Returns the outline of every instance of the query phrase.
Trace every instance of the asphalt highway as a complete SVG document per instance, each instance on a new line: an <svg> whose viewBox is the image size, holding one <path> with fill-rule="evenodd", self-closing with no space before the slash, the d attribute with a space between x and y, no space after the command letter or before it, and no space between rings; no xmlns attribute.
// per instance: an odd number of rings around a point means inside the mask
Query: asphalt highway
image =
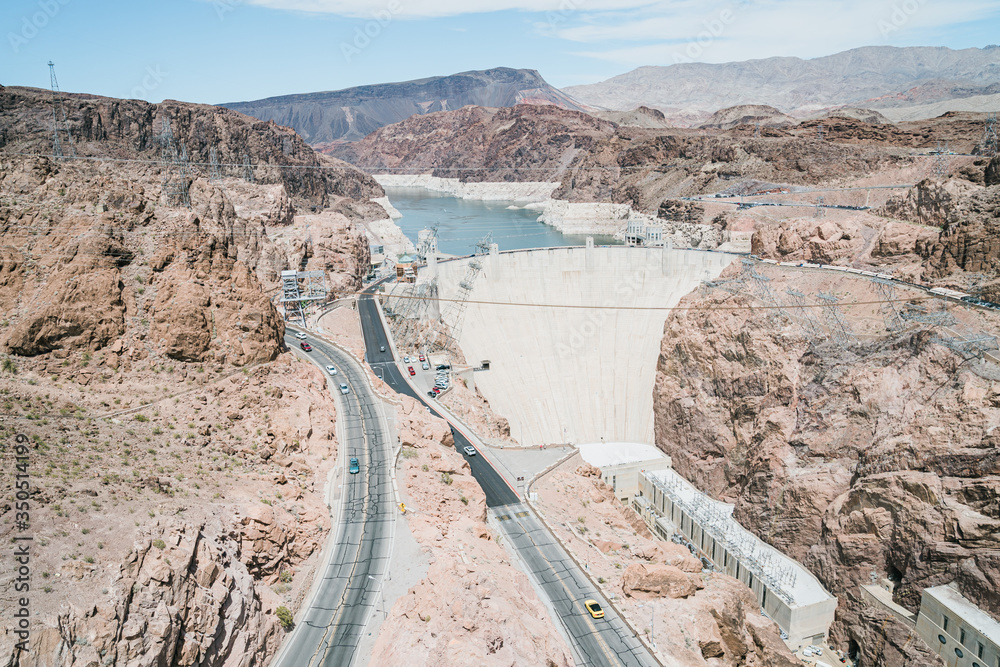
<svg viewBox="0 0 1000 667"><path fill-rule="evenodd" d="M344 474L341 501L341 513L338 537L331 556L318 575L322 577L310 607L298 622L286 644L272 664L277 667L346 667L352 664L371 611L375 605L380 584L388 568L394 518L396 510L391 481L392 439L384 432L377 412L376 401L363 369L338 349L308 336L313 352L303 353L324 367L333 364L339 373L331 377L335 385L346 383L350 393L341 396L338 420L342 420L346 441L339 444L345 449L344 464L352 457L359 459L360 473ZM291 329L286 337L286 345L301 352L300 340L293 338Z"/></svg>
<svg viewBox="0 0 1000 667"><path fill-rule="evenodd" d="M468 460L473 475L485 492L487 505L497 518L506 535L549 600L571 640L580 665L608 667L655 667L658 663L608 604L605 599L546 528L484 456L467 456L463 447L474 444L452 425L456 448ZM396 362L373 297L366 294L358 298L358 308L370 367L396 392L415 398L437 416L447 420L425 397L417 394L404 378ZM607 613L603 619L592 619L582 604L588 599L598 600Z"/></svg>

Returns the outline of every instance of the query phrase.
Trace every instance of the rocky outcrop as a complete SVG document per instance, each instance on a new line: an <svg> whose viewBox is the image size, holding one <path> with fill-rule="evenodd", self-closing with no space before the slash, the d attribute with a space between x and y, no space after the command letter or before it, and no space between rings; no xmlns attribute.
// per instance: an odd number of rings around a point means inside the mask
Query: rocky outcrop
<svg viewBox="0 0 1000 667"><path fill-rule="evenodd" d="M896 621L874 623L857 589L874 574L898 581L895 601L915 611L923 587L953 581L982 607L996 614L1000 609L998 570L993 564L1000 518L989 500L999 492L995 436L988 425L998 418L995 384L963 368L962 360L933 341L930 332L912 331L902 336L875 338L853 351L806 338L790 321L778 321L757 310L713 310L723 295L688 296L687 304L708 310L677 311L667 322L654 392L656 443L672 457L674 467L706 492L736 504L734 517L760 537L803 563L841 600L831 637L846 650L849 639L860 644L864 664L926 665L927 648ZM775 294L792 285L801 290L852 291L849 279L803 273L771 274ZM848 314L855 327L878 313L861 310Z"/></svg>
<svg viewBox="0 0 1000 667"><path fill-rule="evenodd" d="M277 598L266 589L255 589L253 579L237 558L234 544L204 531L204 527L179 522L151 526L149 534L137 543L121 567L113 601L80 608L71 606L59 616L57 625L42 625L31 641L41 649L17 656L14 663L27 667L47 665L49 656L57 657L60 664L69 666L103 664L158 665L257 665L275 651L284 634L274 613Z"/></svg>
<svg viewBox="0 0 1000 667"><path fill-rule="evenodd" d="M555 181L578 154L592 149L600 139L608 137L614 130L614 124L586 114L553 106L518 105L506 108L470 107L413 117L402 122L382 128L356 143L343 146L334 154L375 174L382 169L456 178L464 182Z"/></svg>
<svg viewBox="0 0 1000 667"><path fill-rule="evenodd" d="M209 177L213 150L223 176L245 177L245 162L249 160L255 183L283 184L289 195L306 206L327 206L331 195L363 200L384 195L378 184L365 174L333 158L317 155L293 130L220 107L185 103L169 100L159 104L80 94L67 94L63 101L77 154L95 157L138 158L156 161L160 158L159 136L166 119L178 144L185 147L195 176ZM7 87L0 90L0 126L5 128L0 138L0 150L46 155L51 153L51 92L33 88Z"/></svg>
<svg viewBox="0 0 1000 667"><path fill-rule="evenodd" d="M487 525L485 497L463 456L455 451L450 428L409 397L404 397L396 415L403 447L397 472L401 495L408 509L405 516L415 539L431 557L427 576L394 603L372 651L372 665L435 664L443 667L533 665L568 667L573 663L570 652L526 575L511 563L505 550L495 541Z"/></svg>
<svg viewBox="0 0 1000 667"><path fill-rule="evenodd" d="M626 568L622 578L622 593L629 597L664 596L672 598L686 598L696 593L699 589L704 588L704 584L699 578L693 577L670 565L654 566L636 563Z"/></svg>
<svg viewBox="0 0 1000 667"><path fill-rule="evenodd" d="M953 205L953 213L942 231L938 242L928 248L925 254L928 274L935 277L943 277L954 273L958 270L981 275L993 286L988 286L983 295L992 299L1000 295L995 282L1000 276L1000 197L1000 184L985 188L976 188Z"/></svg>
<svg viewBox="0 0 1000 667"><path fill-rule="evenodd" d="M959 220L961 214L957 203L975 189L973 185L963 180L949 179L944 181L925 179L901 197L892 199L883 206L876 210L877 214L887 217L905 220L921 224L942 227Z"/></svg>

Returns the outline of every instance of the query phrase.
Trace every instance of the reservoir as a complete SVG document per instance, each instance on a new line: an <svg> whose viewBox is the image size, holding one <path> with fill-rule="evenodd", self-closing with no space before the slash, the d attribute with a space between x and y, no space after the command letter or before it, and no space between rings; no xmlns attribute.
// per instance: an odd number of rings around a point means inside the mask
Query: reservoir
<svg viewBox="0 0 1000 667"><path fill-rule="evenodd" d="M442 253L454 255L472 254L476 243L490 231L493 235L493 242L499 245L500 250L563 246L585 246L586 235L568 235L536 220L539 212L507 208L515 202L466 200L418 187L385 187L386 195L403 217L395 221L406 236L416 244L419 230L438 225L438 247ZM593 236L597 245L607 245L621 243L608 236Z"/></svg>

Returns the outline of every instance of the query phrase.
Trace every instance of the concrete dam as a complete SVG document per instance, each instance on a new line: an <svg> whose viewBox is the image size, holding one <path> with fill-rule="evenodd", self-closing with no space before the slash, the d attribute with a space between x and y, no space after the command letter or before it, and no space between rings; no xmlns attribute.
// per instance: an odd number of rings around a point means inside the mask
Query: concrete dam
<svg viewBox="0 0 1000 667"><path fill-rule="evenodd" d="M509 419L512 437L524 445L608 441L653 442L653 385L665 320L673 306L703 280L715 279L736 256L722 253L675 249L586 246L497 253L478 257L483 269L475 280L458 341L469 364L477 365L482 359L491 361L491 370L475 373L476 385L496 413ZM438 263L421 272L420 283L437 275L441 299L455 298L470 262L469 258Z"/></svg>

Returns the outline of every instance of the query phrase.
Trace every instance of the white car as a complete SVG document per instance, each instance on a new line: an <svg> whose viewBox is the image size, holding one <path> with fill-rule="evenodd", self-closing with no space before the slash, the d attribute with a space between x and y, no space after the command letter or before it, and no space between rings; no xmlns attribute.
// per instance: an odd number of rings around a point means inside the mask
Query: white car
<svg viewBox="0 0 1000 667"><path fill-rule="evenodd" d="M306 334L301 332L296 332L294 335L295 338L301 340L306 340L307 338Z"/></svg>
<svg viewBox="0 0 1000 667"><path fill-rule="evenodd" d="M426 371L427 370L429 370L429 365L427 362L423 362L422 365L422 369Z"/></svg>
<svg viewBox="0 0 1000 667"><path fill-rule="evenodd" d="M327 367L326 365L326 371L331 375L337 375L338 372L336 368L332 365L328 365Z"/></svg>
<svg viewBox="0 0 1000 667"><path fill-rule="evenodd" d="M474 447L470 446L466 446L464 449L465 454L469 456L473 456L477 453Z"/></svg>
<svg viewBox="0 0 1000 667"><path fill-rule="evenodd" d="M342 394L347 395L349 392L349 388L347 384L340 383L340 390Z"/></svg>

